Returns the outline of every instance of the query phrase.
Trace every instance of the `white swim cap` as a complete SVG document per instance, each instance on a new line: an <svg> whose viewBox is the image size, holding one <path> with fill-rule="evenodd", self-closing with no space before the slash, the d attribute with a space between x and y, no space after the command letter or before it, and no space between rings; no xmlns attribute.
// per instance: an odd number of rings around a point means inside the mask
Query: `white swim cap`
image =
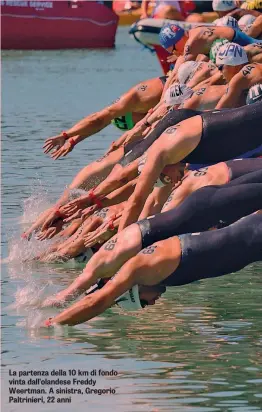
<svg viewBox="0 0 262 412"><path fill-rule="evenodd" d="M255 103L262 100L262 84L255 84L249 89L248 94L246 100L246 104L250 105L251 104Z"/></svg>
<svg viewBox="0 0 262 412"><path fill-rule="evenodd" d="M164 102L167 106L171 106L183 103L185 100L192 96L193 92L193 90L185 85L186 84L174 83L166 92L164 98Z"/></svg>
<svg viewBox="0 0 262 412"><path fill-rule="evenodd" d="M243 16L239 19L238 24L240 26L247 26L252 24L256 18L256 17L250 14L248 14Z"/></svg>
<svg viewBox="0 0 262 412"><path fill-rule="evenodd" d="M138 285L135 285L130 289L118 298L115 301L119 307L126 311L135 311L143 308L140 301Z"/></svg>
<svg viewBox="0 0 262 412"><path fill-rule="evenodd" d="M246 53L243 47L235 43L226 43L226 44L219 48L219 49L216 56L216 64L218 65L222 65L235 66L247 63L248 62L248 58Z"/></svg>
<svg viewBox="0 0 262 412"><path fill-rule="evenodd" d="M212 5L214 11L227 11L232 10L236 8L235 2L234 1L218 0L213 0Z"/></svg>
<svg viewBox="0 0 262 412"><path fill-rule="evenodd" d="M178 79L180 84L186 84L186 83L192 75L193 75L200 63L200 62L193 61L189 61L180 65L180 66L177 73Z"/></svg>
<svg viewBox="0 0 262 412"><path fill-rule="evenodd" d="M218 26L224 26L231 27L235 29L239 29L238 23L236 19L234 17L230 16L224 16L223 18L217 19L215 25Z"/></svg>

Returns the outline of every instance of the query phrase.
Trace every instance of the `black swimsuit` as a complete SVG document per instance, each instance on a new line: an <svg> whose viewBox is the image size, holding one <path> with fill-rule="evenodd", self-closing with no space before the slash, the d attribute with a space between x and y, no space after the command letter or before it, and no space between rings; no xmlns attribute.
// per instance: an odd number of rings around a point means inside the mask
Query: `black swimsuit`
<svg viewBox="0 0 262 412"><path fill-rule="evenodd" d="M242 176L246 174L251 173L258 170L262 170L262 158L253 158L249 159L238 159L230 160L225 162L228 168L229 172L229 180L233 180Z"/></svg>
<svg viewBox="0 0 262 412"><path fill-rule="evenodd" d="M176 271L161 283L167 286L175 286L184 285L202 279L215 277L239 271L250 263L256 262L262 260L262 214L253 214L237 221L237 222L225 228L214 231L210 231L201 233L192 233L179 236L182 254L180 263Z"/></svg>
<svg viewBox="0 0 262 412"><path fill-rule="evenodd" d="M261 146L262 142L261 134L262 124L262 102L258 102L254 104L233 109L208 111L204 112L188 109L171 110L157 125L147 138L130 144L125 147L125 155L119 163L124 166L142 155L160 136L168 127L173 126L186 119L199 115L202 117L203 125L201 140L196 148L187 156L181 161L194 164L212 164L235 158Z"/></svg>
<svg viewBox="0 0 262 412"><path fill-rule="evenodd" d="M201 113L203 123L202 136L198 146L187 156L182 160L189 163L216 163L232 159L260 146L262 142L262 101L257 103L239 108L217 111L212 111Z"/></svg>
<svg viewBox="0 0 262 412"><path fill-rule="evenodd" d="M179 206L173 209L142 220L136 223L140 228L142 240L142 249L158 241L163 240L176 235L207 230L212 227L221 225L225 226L241 218L262 208L262 170L242 176L225 185L219 186L207 186L199 189L186 198Z"/></svg>

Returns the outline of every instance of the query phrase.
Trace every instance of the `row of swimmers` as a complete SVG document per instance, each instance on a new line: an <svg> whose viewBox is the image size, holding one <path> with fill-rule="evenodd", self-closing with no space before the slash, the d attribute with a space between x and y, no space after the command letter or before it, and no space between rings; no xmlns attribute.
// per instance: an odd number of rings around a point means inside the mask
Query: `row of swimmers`
<svg viewBox="0 0 262 412"><path fill-rule="evenodd" d="M210 277L220 276L238 271L249 264L261 260L262 218L260 211L262 199L262 137L262 44L243 31L227 26L200 27L187 32L171 24L163 27L160 34L161 43L168 51L175 64L174 69L166 76L148 80L132 88L115 102L99 112L88 116L70 129L46 140L43 150L54 159L66 156L79 143L87 137L98 132L112 122L125 133L111 144L104 156L81 170L56 203L42 214L22 236L28 242L33 237L42 240L56 236L57 241L46 251L35 257L39 261L48 262L65 261L73 258L87 264L82 274L67 288L45 300L41 305L62 307L81 295L85 296L53 318L46 321L44 326L52 326L58 323L72 325L86 321L103 312L115 303L125 310L137 310L154 303L169 286L179 286ZM73 189L82 189L81 195L76 198Z"/></svg>

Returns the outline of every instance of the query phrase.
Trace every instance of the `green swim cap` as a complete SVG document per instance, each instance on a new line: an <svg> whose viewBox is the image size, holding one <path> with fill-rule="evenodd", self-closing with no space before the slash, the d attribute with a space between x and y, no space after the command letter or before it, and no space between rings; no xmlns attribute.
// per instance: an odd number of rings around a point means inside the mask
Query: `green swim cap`
<svg viewBox="0 0 262 412"><path fill-rule="evenodd" d="M211 47L209 55L210 59L213 63L216 63L216 56L218 51L221 46L229 42L229 40L225 39L218 39L213 42Z"/></svg>
<svg viewBox="0 0 262 412"><path fill-rule="evenodd" d="M119 129L123 131L131 130L134 126L134 123L132 118L132 114L130 111L123 116L118 117L112 120L111 123L113 124Z"/></svg>

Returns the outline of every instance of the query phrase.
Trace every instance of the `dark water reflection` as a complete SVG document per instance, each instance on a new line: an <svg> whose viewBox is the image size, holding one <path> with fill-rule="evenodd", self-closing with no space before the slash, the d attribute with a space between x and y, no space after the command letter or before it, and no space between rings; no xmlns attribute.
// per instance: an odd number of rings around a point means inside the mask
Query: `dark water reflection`
<svg viewBox="0 0 262 412"><path fill-rule="evenodd" d="M32 327L32 322L40 316L48 316L49 312L41 313L37 308L37 296L42 293L51 293L65 286L79 273L78 269L44 265L24 265L16 264L2 264L2 338L3 406L5 411L31 411L36 406L6 404L8 389L9 368L20 370L85 369L117 370L118 374L115 378L98 377L99 387L115 387L118 395L98 396L73 396L73 405L37 405L39 411L72 411L75 406L81 412L86 410L145 411L188 411L192 412L235 411L262 411L261 336L261 264L254 265L236 274L175 289L170 289L156 305L134 316L125 315L117 309L113 309L81 326L48 331ZM144 79L160 74L155 58L135 45L122 28L116 50L99 52L91 51L37 52L3 52L3 93L2 154L3 164L2 199L3 233L2 242L4 258L7 254L7 240L17 238L22 229L20 220L26 199L41 192L43 198L54 199L82 166L100 156L118 134L112 126L91 138L62 161L53 162L43 154L41 148L44 139L67 127L85 115L112 101L130 86ZM23 245L17 239L17 254ZM21 304L10 307L15 302Z"/></svg>

